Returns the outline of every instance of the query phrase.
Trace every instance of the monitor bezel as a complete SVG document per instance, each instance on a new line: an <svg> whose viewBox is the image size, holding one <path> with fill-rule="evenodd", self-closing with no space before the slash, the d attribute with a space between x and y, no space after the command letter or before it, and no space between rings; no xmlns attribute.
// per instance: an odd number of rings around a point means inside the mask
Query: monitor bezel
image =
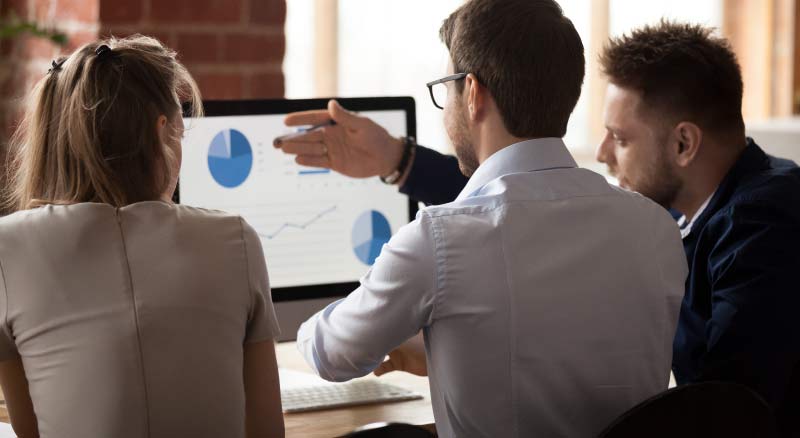
<svg viewBox="0 0 800 438"><path fill-rule="evenodd" d="M247 100L211 100L203 101L204 117L215 117L253 115L267 115L284 114L300 111L326 109L331 98L317 98L315 99L269 99ZM416 112L414 98L406 95L396 97L369 97L335 98L343 107L355 112L370 111L403 110L406 115L406 134L411 137L416 137ZM353 291L359 286L359 281L288 287L272 288L272 301L277 302L342 297ZM418 210L418 203L409 197L408 200L409 222L414 219ZM180 182L176 189L174 200L179 203ZM188 116L191 112L188 106L184 105L184 115Z"/></svg>

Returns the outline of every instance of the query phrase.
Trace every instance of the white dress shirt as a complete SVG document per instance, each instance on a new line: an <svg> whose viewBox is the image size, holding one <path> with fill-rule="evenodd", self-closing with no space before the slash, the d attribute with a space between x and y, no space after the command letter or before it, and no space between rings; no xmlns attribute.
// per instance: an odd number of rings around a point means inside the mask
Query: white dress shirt
<svg viewBox="0 0 800 438"><path fill-rule="evenodd" d="M415 221L401 228L385 247L357 290L310 318L299 330L297 346L308 362L324 379L342 381L365 375L378 366L392 349L423 329L436 427L441 437L591 437L624 411L667 387L671 362L671 351L687 270L679 230L668 212L642 196L610 186L602 176L578 167L559 138L523 141L498 151L479 167L455 202L421 209Z"/></svg>
<svg viewBox="0 0 800 438"><path fill-rule="evenodd" d="M692 228L698 217L700 217L707 207L716 192L716 189L704 202L699 208L694 215L691 220L687 221L686 215L681 216L677 221L681 234L682 239L685 239L691 232Z"/></svg>

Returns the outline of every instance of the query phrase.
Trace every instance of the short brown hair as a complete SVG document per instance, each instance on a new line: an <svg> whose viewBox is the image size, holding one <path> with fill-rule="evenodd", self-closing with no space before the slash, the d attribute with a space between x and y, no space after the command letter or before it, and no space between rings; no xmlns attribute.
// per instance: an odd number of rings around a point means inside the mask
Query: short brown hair
<svg viewBox="0 0 800 438"><path fill-rule="evenodd" d="M644 27L609 41L600 58L602 70L613 84L640 92L644 108L648 108L652 115L669 122L690 121L708 131L723 134L734 132L744 136L744 124L741 112L743 89L740 67L728 42L723 38L712 36L713 29L699 25L680 23L662 20L658 24Z"/></svg>
<svg viewBox="0 0 800 438"><path fill-rule="evenodd" d="M176 54L152 38L138 35L122 39L112 38L82 46L40 80L30 95L23 121L10 142L14 155L12 182L8 200L12 209L26 209L45 204L66 204L84 202L97 202L121 206L141 201L159 199L169 185L176 159L159 138L156 126L157 119L164 114L171 122L181 115L181 102L189 102L198 115L202 111L198 89L188 72L176 59ZM96 50L103 45L109 46L110 51Z"/></svg>
<svg viewBox="0 0 800 438"><path fill-rule="evenodd" d="M571 21L565 17L559 5L554 0L469 0L446 19L440 30L440 37L449 49L455 72L473 73L480 83L488 89L497 104L507 130L516 137L563 137L566 132L567 122L579 98L585 71L584 47ZM463 91L463 82L458 82L457 88Z"/></svg>

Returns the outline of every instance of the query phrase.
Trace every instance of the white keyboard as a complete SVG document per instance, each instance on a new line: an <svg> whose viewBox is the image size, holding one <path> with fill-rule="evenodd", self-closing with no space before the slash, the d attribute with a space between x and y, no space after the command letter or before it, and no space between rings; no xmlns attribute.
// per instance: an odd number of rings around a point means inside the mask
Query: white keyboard
<svg viewBox="0 0 800 438"><path fill-rule="evenodd" d="M332 383L301 387L281 389L281 397L283 412L287 413L308 411L350 406L420 399L424 397L418 394L396 386L380 382L373 379L366 379L342 383Z"/></svg>

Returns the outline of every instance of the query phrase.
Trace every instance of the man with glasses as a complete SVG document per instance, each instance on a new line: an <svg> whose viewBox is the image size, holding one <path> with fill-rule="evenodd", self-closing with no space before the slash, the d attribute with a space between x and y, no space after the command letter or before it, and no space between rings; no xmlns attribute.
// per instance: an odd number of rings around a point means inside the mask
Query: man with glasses
<svg viewBox="0 0 800 438"><path fill-rule="evenodd" d="M468 436L507 437L548 436L593 437L619 414L668 386L671 348L687 268L677 227L667 211L640 195L611 187L602 176L577 167L562 140L570 115L578 99L584 75L584 48L574 27L554 0L469 0L445 21L439 34L451 53L450 75L430 85L446 87L446 94L433 93L434 104L444 109L445 128L454 145L461 172L472 177L453 203L421 209L415 221L401 228L384 248L356 291L310 318L299 330L296 344L310 365L324 379L340 381L397 368L429 376L437 431L441 437ZM317 140L332 146L370 122L332 104L332 115L337 124L319 131ZM388 352L421 348L415 336L422 330L427 361L403 363L403 353L382 366ZM317 158L333 160L338 151L329 149Z"/></svg>

